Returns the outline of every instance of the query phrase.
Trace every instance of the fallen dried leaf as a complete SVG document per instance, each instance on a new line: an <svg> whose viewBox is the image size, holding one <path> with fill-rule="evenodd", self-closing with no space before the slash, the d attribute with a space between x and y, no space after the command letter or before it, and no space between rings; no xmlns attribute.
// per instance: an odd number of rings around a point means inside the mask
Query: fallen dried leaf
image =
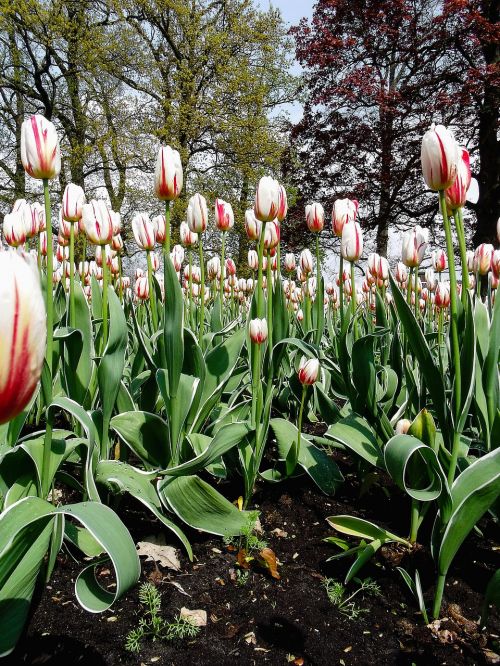
<svg viewBox="0 0 500 666"><path fill-rule="evenodd" d="M163 567L169 568L177 571L180 570L180 562L178 558L176 549L171 546L165 545L165 538L162 534L157 537L148 537L148 540L142 541L137 544L137 553L141 556L146 556L147 560L152 560L159 563Z"/></svg>
<svg viewBox="0 0 500 666"><path fill-rule="evenodd" d="M257 645L256 644L256 637L254 632L248 632L244 637L245 641L249 644Z"/></svg>
<svg viewBox="0 0 500 666"><path fill-rule="evenodd" d="M203 627L207 625L207 612L201 609L193 610L188 609L184 607L180 611L180 617L188 620L194 625L198 627Z"/></svg>
<svg viewBox="0 0 500 666"><path fill-rule="evenodd" d="M281 577L277 569L277 559L275 553L269 548L263 548L259 553L259 559L263 560L263 564L268 568L271 575L275 579L279 580Z"/></svg>
<svg viewBox="0 0 500 666"><path fill-rule="evenodd" d="M276 535L277 536L282 538L286 538L288 535L288 533L279 528L276 528L272 530L271 533Z"/></svg>
<svg viewBox="0 0 500 666"><path fill-rule="evenodd" d="M187 593L179 583L175 581L166 581L167 583L172 585L178 589L181 593L189 597L191 597L191 595Z"/></svg>

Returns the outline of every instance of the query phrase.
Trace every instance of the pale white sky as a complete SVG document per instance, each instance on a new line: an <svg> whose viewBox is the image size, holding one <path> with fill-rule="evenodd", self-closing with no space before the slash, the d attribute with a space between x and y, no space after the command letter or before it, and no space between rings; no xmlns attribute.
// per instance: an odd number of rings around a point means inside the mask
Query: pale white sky
<svg viewBox="0 0 500 666"><path fill-rule="evenodd" d="M292 25L297 24L302 17L312 17L313 0L258 0L258 2L263 8L267 8L270 5L281 10L284 20Z"/></svg>

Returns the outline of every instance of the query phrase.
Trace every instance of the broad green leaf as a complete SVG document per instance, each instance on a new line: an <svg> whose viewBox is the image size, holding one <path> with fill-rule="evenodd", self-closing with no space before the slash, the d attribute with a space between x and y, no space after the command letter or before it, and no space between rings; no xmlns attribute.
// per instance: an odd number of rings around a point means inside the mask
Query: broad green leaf
<svg viewBox="0 0 500 666"><path fill-rule="evenodd" d="M500 447L478 459L458 476L451 489L452 511L449 521L443 524L440 514L436 520L433 532L433 553L437 560L438 570L441 575L446 574L460 546L478 521L500 496Z"/></svg>
<svg viewBox="0 0 500 666"><path fill-rule="evenodd" d="M169 483L163 486L160 495L169 508L187 524L194 528L207 532L223 536L233 536L241 534L248 526L249 512L239 510L206 482L195 476L182 476L173 478Z"/></svg>
<svg viewBox="0 0 500 666"><path fill-rule="evenodd" d="M119 300L112 288L108 287L109 316L110 320L109 335L103 356L100 361L98 371L98 379L100 396L105 427L111 418L123 373L125 362L125 354L127 343L128 332L124 313Z"/></svg>
<svg viewBox="0 0 500 666"><path fill-rule="evenodd" d="M110 424L111 428L116 431L125 444L148 466L163 469L168 467L171 457L168 426L162 418L152 413L140 411L133 411L120 414L112 418Z"/></svg>
<svg viewBox="0 0 500 666"><path fill-rule="evenodd" d="M374 466L384 469L385 465L383 455L374 432L366 420L356 414L352 414L330 426L325 434L325 436L339 442L349 449Z"/></svg>
<svg viewBox="0 0 500 666"><path fill-rule="evenodd" d="M500 401L499 368L500 338L500 298L496 298L489 335L489 342L488 353L484 363L483 372L483 383L487 404L489 419L490 429L492 429Z"/></svg>
<svg viewBox="0 0 500 666"><path fill-rule="evenodd" d="M343 476L334 460L323 451L314 446L306 435L301 434L301 441L298 456L298 463L311 478L322 492L332 495L344 480ZM276 437L280 459L287 460L293 441L297 442L298 431L295 425L284 419L271 419L270 424Z"/></svg>
<svg viewBox="0 0 500 666"><path fill-rule="evenodd" d="M326 520L333 528L342 533L364 539L375 540L379 540L384 543L390 541L394 541L405 545L410 546L409 542L402 538L380 527L369 521L357 517L345 515L330 516Z"/></svg>
<svg viewBox="0 0 500 666"><path fill-rule="evenodd" d="M169 396L176 396L183 365L184 351L183 319L184 315L184 304L183 295L178 276L169 257L164 257L165 265L164 277L165 281L164 287L165 291L164 320L163 340L165 357L166 369L168 373Z"/></svg>

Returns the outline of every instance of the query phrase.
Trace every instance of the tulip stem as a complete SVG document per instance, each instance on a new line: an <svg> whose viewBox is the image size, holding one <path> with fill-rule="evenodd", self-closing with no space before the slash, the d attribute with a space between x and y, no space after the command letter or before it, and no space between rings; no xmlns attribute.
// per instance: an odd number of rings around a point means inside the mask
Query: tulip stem
<svg viewBox="0 0 500 666"><path fill-rule="evenodd" d="M203 251L203 246L201 232L199 238L199 250L200 272L200 298L201 302L200 307L199 338L199 344L203 352L204 319L205 317L204 311L205 301L205 273Z"/></svg>
<svg viewBox="0 0 500 666"><path fill-rule="evenodd" d="M106 245L102 245L102 260L103 282L102 312L103 319L102 328L102 353L104 353L108 336L108 271L107 260Z"/></svg>
<svg viewBox="0 0 500 666"><path fill-rule="evenodd" d="M354 340L358 339L357 338L357 332L355 323L356 305L356 299L355 276L355 264L352 260L350 268L351 276L351 306L353 326Z"/></svg>
<svg viewBox="0 0 500 666"><path fill-rule="evenodd" d="M316 326L317 327L316 334L316 344L318 348L320 344L323 332L323 330L320 330L321 316L321 310L324 306L323 302L321 302L320 296L322 296L322 291L320 287L321 281L321 266L320 259L319 236L319 231L316 235L316 292L315 296L316 300L317 317Z"/></svg>
<svg viewBox="0 0 500 666"><path fill-rule="evenodd" d="M260 237L258 247L258 267L257 290L257 315L259 318L263 318L265 313L263 303L263 256L265 233L265 227L266 223L262 223Z"/></svg>
<svg viewBox="0 0 500 666"><path fill-rule="evenodd" d="M151 257L151 253L149 250L146 252L147 256L148 282L149 292L149 297L150 301L152 318L153 328L153 333L157 331L158 327L158 319L156 303L156 295L154 291L153 278L152 264Z"/></svg>
<svg viewBox="0 0 500 666"><path fill-rule="evenodd" d="M49 192L48 179L43 179L44 198L46 223L47 243L47 262L46 299L47 321L47 343L46 356L49 367L51 379L52 377L53 324L53 249L51 213L51 209Z"/></svg>
<svg viewBox="0 0 500 666"><path fill-rule="evenodd" d="M459 244L461 263L462 281L461 300L464 307L465 308L467 300L467 293L469 289L469 275L467 265L466 247L465 234L463 220L463 209L459 208L454 213L454 218Z"/></svg>
<svg viewBox="0 0 500 666"><path fill-rule="evenodd" d="M451 486L455 477L455 473L458 457L458 452L460 441L460 434L457 430L460 413L462 407L461 400L461 365L458 332L457 287L451 226L448 218L446 205L444 191L440 189L439 194L440 203L444 226L449 267L450 285L450 317L451 343L454 365L454 371L455 375L453 383L455 412L453 440L450 464L448 474L448 482Z"/></svg>
<svg viewBox="0 0 500 666"><path fill-rule="evenodd" d="M433 618L438 619L439 617L442 603L442 599L445 585L446 578L446 574L440 574L438 577L435 596L434 600L433 613Z"/></svg>
<svg viewBox="0 0 500 666"><path fill-rule="evenodd" d="M221 257L221 266L219 284L220 313L221 321L222 323L223 313L223 294L224 286L225 264L225 240L226 232L222 231Z"/></svg>
<svg viewBox="0 0 500 666"><path fill-rule="evenodd" d="M303 414L308 385L304 384L302 389L302 393L297 426L298 431L297 435L297 439L292 442L291 451L288 452L293 454L290 459L287 458L287 477L292 475L296 467L300 453L301 437L301 431L303 418Z"/></svg>
<svg viewBox="0 0 500 666"><path fill-rule="evenodd" d="M170 253L170 245L171 241L170 236L171 232L170 213L170 201L166 201L165 218L165 235L164 250L164 254L169 255Z"/></svg>
<svg viewBox="0 0 500 666"><path fill-rule="evenodd" d="M188 249L189 267L188 288L189 292L188 296L189 310L189 325L193 331L193 308L192 285L192 251L190 246Z"/></svg>
<svg viewBox="0 0 500 666"><path fill-rule="evenodd" d="M70 227L70 292L70 325L73 329L75 326L75 310L74 287L74 237L75 231L74 226L74 222L70 222Z"/></svg>
<svg viewBox="0 0 500 666"><path fill-rule="evenodd" d="M344 289L343 276L343 257L340 253L339 274L339 295L340 311L340 315L341 331L344 323L344 294L343 287Z"/></svg>
<svg viewBox="0 0 500 666"><path fill-rule="evenodd" d="M270 380L272 378L272 365L273 333L272 317L273 315L273 287L272 276L271 257L268 257L267 270L267 316L268 338L268 351L269 373Z"/></svg>

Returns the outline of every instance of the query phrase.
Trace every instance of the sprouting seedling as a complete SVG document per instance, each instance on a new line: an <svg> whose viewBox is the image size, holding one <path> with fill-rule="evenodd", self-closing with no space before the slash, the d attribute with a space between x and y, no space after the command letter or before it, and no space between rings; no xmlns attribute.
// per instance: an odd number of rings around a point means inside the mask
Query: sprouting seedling
<svg viewBox="0 0 500 666"><path fill-rule="evenodd" d="M381 596L381 588L375 581L370 578L364 580L354 579L360 586L348 596L346 596L346 587L342 583L331 578L326 578L323 582L328 597L331 603L336 606L341 613L350 619L356 619L363 613L368 612L367 609L363 609L356 605L353 600L359 593L364 592L376 596Z"/></svg>

